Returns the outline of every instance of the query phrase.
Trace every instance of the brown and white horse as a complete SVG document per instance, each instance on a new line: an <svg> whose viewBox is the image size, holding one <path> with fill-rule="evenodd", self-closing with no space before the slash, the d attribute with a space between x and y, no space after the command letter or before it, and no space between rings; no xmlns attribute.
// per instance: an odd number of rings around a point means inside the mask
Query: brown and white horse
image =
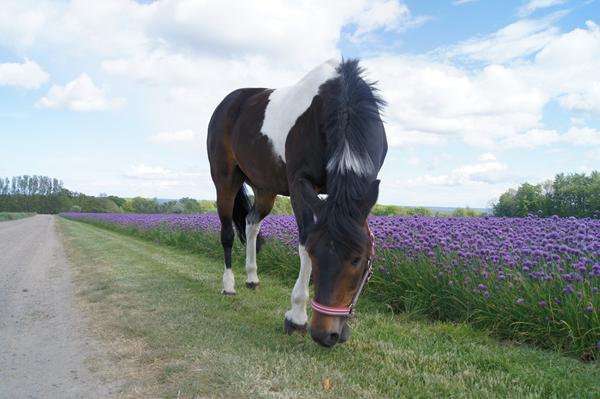
<svg viewBox="0 0 600 399"><path fill-rule="evenodd" d="M224 249L225 269L223 277L223 294L236 294L231 256L235 225L242 242L246 241L246 287L258 287L256 256L261 240L259 233L261 220L271 212L276 194L290 196L299 232L300 272L291 295L291 308L285 315L284 329L288 334L306 331L309 280L312 272L314 287L313 314L309 333L316 342L329 347L348 339L350 331L346 321L367 276L372 242L366 219L378 196L379 184L377 177L387 151L386 135L379 111L383 104L373 84L366 81L357 60L336 61L330 60L313 69L295 85L278 89L246 88L236 90L225 97L215 110L209 124L207 142L212 178L216 187L218 212L221 223L221 241ZM251 205L244 189L244 182L253 188L255 202ZM326 200L320 199L319 194L327 194Z"/></svg>

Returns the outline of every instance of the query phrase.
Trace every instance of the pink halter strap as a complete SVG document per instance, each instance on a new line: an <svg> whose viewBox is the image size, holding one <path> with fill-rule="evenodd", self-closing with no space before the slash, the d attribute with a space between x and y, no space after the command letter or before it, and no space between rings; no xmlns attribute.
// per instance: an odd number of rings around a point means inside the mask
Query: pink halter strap
<svg viewBox="0 0 600 399"><path fill-rule="evenodd" d="M342 307L336 307L324 305L319 303L313 299L311 302L311 306L314 311L325 315L334 316L343 316L352 317L355 306L364 288L372 276L373 270L372 262L375 255L375 238L370 229L367 221L365 221L365 227L369 235L371 245L369 255L368 266L364 273L359 286L353 297L351 302L348 306Z"/></svg>

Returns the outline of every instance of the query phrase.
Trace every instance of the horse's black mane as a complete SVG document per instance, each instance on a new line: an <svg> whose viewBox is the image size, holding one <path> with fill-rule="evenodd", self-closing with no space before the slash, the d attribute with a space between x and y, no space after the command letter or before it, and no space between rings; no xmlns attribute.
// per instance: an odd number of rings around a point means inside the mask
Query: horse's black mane
<svg viewBox="0 0 600 399"><path fill-rule="evenodd" d="M322 85L321 92L325 114L325 126L327 149L327 199L317 218L315 230L325 229L336 244L335 247L345 252L352 248L359 248L364 235L359 219L366 211L360 207L367 195L370 184L375 178L379 167L380 159L372 159L367 150L375 124L381 124L380 110L386 103L379 97L375 83L366 81L363 77L364 71L356 58L343 61L338 68L339 76ZM353 170L341 167L337 164L343 159L343 153L348 150L367 167L364 173L357 173Z"/></svg>

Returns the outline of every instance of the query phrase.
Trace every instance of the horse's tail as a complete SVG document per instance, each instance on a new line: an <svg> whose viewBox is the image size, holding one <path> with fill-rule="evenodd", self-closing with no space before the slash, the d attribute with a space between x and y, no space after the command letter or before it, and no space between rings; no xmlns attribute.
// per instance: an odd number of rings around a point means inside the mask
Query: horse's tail
<svg viewBox="0 0 600 399"><path fill-rule="evenodd" d="M233 222L238 234L239 239L242 243L246 243L246 218L251 212L254 213L250 200L244 185L242 185L235 197L233 211ZM264 240L259 233L256 240L256 252L259 252Z"/></svg>
<svg viewBox="0 0 600 399"><path fill-rule="evenodd" d="M233 222L236 229L241 242L244 243L246 242L246 217L251 209L251 205L250 200L246 192L244 185L242 185L239 190L236 196L234 201L233 216Z"/></svg>

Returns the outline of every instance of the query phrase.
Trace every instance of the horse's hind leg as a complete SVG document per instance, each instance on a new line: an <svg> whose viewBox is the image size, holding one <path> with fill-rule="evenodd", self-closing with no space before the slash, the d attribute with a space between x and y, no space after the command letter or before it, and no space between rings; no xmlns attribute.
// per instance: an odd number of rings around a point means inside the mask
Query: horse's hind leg
<svg viewBox="0 0 600 399"><path fill-rule="evenodd" d="M273 207L276 195L271 193L258 190L255 190L255 196L254 205L246 218L246 262L245 267L247 275L246 287L252 289L256 288L260 284L257 273L256 255L261 246L259 232L262 219L269 214Z"/></svg>
<svg viewBox="0 0 600 399"><path fill-rule="evenodd" d="M225 265L223 277L223 289L222 293L225 295L233 295L236 293L235 288L235 281L232 269L232 248L235 237L233 223L233 209L236 195L242 185L243 177L240 172L240 176L235 175L228 178L226 184L219 184L217 187L217 207L218 213L221 223L221 232L220 237L224 252L224 263Z"/></svg>

